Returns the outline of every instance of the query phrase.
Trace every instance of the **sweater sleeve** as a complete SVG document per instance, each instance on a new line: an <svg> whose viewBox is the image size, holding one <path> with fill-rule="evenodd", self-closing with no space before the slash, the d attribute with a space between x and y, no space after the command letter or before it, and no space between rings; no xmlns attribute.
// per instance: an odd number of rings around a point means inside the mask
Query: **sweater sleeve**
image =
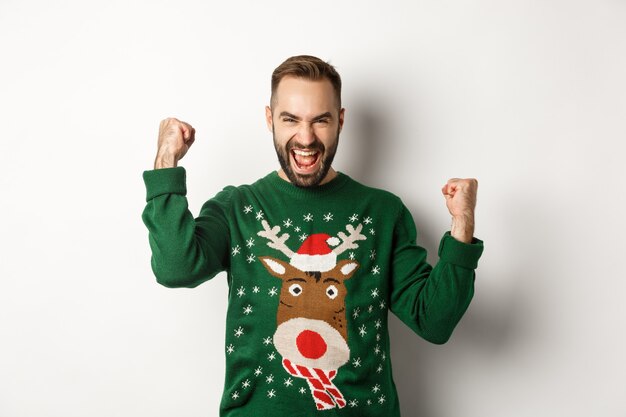
<svg viewBox="0 0 626 417"><path fill-rule="evenodd" d="M483 242L475 238L468 244L458 241L446 232L441 240L438 253L440 259L434 267L427 263L427 253L425 249L416 245L416 231L414 222L408 210L403 204L394 231L390 308L395 315L421 337L433 343L442 344L448 341L454 329L469 306L474 291L475 269L483 250Z"/></svg>
<svg viewBox="0 0 626 417"><path fill-rule="evenodd" d="M234 186L226 188L204 204L198 217L194 218L189 210L186 195L186 173L183 167L177 167L146 171L142 174L147 191L146 200L147 204L142 214L142 219L149 232L149 242L152 252L151 265L158 283L168 287L195 287L214 276L228 267L229 230L226 216Z"/></svg>

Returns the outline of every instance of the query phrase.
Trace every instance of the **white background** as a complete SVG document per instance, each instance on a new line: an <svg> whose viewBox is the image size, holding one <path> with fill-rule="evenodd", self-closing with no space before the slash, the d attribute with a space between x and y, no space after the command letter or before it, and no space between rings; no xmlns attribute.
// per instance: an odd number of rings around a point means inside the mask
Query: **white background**
<svg viewBox="0 0 626 417"><path fill-rule="evenodd" d="M197 140L182 164L187 168L190 209L196 215L202 203L228 184L250 183L278 166L263 117L272 70L288 56L306 53L331 61L343 76L346 119L335 167L354 178L399 194L415 216L421 242L434 262L440 236L450 225L440 188L450 176L479 178L476 236L485 241L485 252L478 268L475 299L448 345L434 347L392 319L393 365L405 417L625 416L626 314L624 307L625 171L623 167L626 133L626 2L620 0L532 1L406 1L402 2L186 1L1 1L0 6L0 281L0 416L216 416L223 383L226 282L223 274L193 290L159 287L150 270L147 231L140 218L146 200L141 171L152 168L159 120L170 115L191 122L197 130Z"/></svg>

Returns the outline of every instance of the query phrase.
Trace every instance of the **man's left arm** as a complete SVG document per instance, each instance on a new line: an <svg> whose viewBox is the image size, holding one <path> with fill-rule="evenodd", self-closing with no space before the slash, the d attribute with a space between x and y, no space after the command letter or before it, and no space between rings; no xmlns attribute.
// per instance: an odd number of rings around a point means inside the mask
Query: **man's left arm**
<svg viewBox="0 0 626 417"><path fill-rule="evenodd" d="M433 269L426 261L426 250L416 244L416 234L415 225L409 212L404 206L397 222L394 239L394 253L390 300L390 307L393 313L418 334L427 340L438 344L445 343L465 312L473 296L474 288L475 270L483 249L483 242L473 237L474 229L474 210L476 202L477 181L472 179L451 179L442 189L448 209L452 217L452 230L442 237L438 250L439 260Z"/></svg>

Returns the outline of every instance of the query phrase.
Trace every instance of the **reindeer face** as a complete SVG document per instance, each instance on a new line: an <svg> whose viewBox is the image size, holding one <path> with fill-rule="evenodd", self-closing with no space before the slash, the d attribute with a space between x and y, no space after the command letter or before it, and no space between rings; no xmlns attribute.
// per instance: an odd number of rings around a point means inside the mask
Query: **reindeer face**
<svg viewBox="0 0 626 417"><path fill-rule="evenodd" d="M283 357L303 365L326 369L336 369L349 359L345 313L345 304L346 288L343 282L350 278L359 266L357 262L349 260L339 261L332 270L324 272L306 272L280 260L269 257L258 257L271 274L283 281L277 315L277 328L274 338L274 344Z"/></svg>

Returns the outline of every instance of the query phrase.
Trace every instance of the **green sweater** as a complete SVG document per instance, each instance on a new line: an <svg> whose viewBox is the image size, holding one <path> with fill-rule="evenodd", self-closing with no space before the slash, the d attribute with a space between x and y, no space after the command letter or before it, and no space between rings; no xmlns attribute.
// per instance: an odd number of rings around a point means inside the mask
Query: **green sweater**
<svg viewBox="0 0 626 417"><path fill-rule="evenodd" d="M297 188L273 172L253 184L226 188L204 204L198 217L194 219L188 208L184 167L144 171L143 176L147 190L147 203L142 218L149 231L153 271L159 283L167 287L194 287L226 270L229 289L225 340L226 374L220 410L220 416L290 417L319 415L324 416L400 416L399 403L392 376L387 315L388 309L425 340L440 344L446 342L467 308L473 295L475 271L484 246L479 239L465 245L445 233L439 247L439 261L433 269L427 262L425 249L416 245L416 231L412 217L399 198L388 192L364 186L342 173L328 183L312 189Z"/></svg>

